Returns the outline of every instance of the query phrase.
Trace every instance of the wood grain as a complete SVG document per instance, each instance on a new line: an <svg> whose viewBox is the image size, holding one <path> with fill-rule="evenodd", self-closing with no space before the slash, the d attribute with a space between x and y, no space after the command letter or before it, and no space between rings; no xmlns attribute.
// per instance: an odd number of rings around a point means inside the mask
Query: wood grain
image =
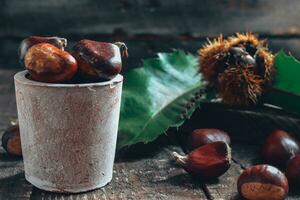
<svg viewBox="0 0 300 200"><path fill-rule="evenodd" d="M206 1L189 0L185 1L175 0L147 0L143 1L131 0L114 0L104 3L94 0L83 1L77 0L70 1L64 0L59 1L53 0L46 1L30 0L25 2L16 0L2 0L0 4L0 68L20 68L17 53L18 46L22 39L31 35L58 35L69 39L69 49L73 46L74 42L84 38L111 42L123 40L129 46L130 56L128 60L124 60L124 70L134 67L141 66L141 59L152 57L159 51L169 51L174 48L180 48L195 54L198 48L206 41L206 37L212 37L221 34L230 35L236 32L252 31L261 34L263 38L270 38L270 48L275 52L283 48L300 58L300 27L298 21L298 12L300 5L297 0L282 1L278 0L226 0L220 1L216 0Z"/></svg>
<svg viewBox="0 0 300 200"><path fill-rule="evenodd" d="M64 35L73 34L84 35L88 33L97 34L110 34L116 32L122 32L129 35L145 33L158 34L188 34L198 36L203 36L214 35L222 32L226 34L239 31L252 31L270 34L299 34L298 12L300 5L297 0L288 0L284 1L276 0L228 0L220 1L216 0L206 1L188 0L184 1L176 0L168 0L164 1L154 0L136 1L138 0L116 0L105 2L93 0L84 1L74 0L72 2L65 0L58 1L54 0L45 1L33 0L28 1L8 0L1 1L0 13L1 25L0 36L13 36L44 35L52 34Z"/></svg>

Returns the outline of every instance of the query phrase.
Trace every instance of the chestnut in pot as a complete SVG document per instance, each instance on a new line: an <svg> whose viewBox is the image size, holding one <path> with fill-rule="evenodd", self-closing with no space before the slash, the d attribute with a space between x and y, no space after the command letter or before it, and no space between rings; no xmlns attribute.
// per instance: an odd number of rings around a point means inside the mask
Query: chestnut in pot
<svg viewBox="0 0 300 200"><path fill-rule="evenodd" d="M111 79L121 72L122 67L122 63L120 49L118 45L110 43L94 41L85 39L78 42L73 48L72 54L75 58L77 60L80 73L86 78L93 80L109 80ZM123 43L116 43L119 44L125 44Z"/></svg>
<svg viewBox="0 0 300 200"><path fill-rule="evenodd" d="M67 43L67 41L65 38L55 37L48 37L34 36L30 36L22 41L20 44L18 52L19 54L19 58L22 64L25 56L29 48L33 46L34 45L41 43L47 43L51 44L56 47L62 50L66 47Z"/></svg>
<svg viewBox="0 0 300 200"><path fill-rule="evenodd" d="M262 155L264 159L267 163L276 165L277 166L285 167L289 159L295 155L300 152L300 149L298 141L286 132L282 130L276 130L270 134L266 140L263 146L262 153Z"/></svg>
<svg viewBox="0 0 300 200"><path fill-rule="evenodd" d="M48 43L40 43L31 47L27 52L24 59L25 66L31 76L32 79L37 81L53 83L63 82L69 80L74 76L77 71L77 63L75 59L72 55L67 52L60 49Z"/></svg>
<svg viewBox="0 0 300 200"><path fill-rule="evenodd" d="M231 143L229 135L224 131L219 129L211 128L200 128L202 129L197 129L192 132L188 139L188 146L190 150L192 150L209 143L220 141L222 141L228 144L230 144Z"/></svg>
<svg viewBox="0 0 300 200"><path fill-rule="evenodd" d="M256 165L248 168L244 170L238 179L237 185L239 194L245 198L251 200L283 200L286 196L288 192L289 188L288 182L286 177L281 171L274 167L269 165Z"/></svg>

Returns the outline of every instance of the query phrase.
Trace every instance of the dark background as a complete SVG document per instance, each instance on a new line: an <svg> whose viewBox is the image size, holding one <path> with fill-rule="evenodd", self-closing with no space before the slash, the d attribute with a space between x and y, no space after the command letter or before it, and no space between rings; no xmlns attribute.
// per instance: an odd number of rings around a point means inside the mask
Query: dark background
<svg viewBox="0 0 300 200"><path fill-rule="evenodd" d="M69 43L68 48L72 47L75 41L85 38L102 41L125 41L130 49L130 58L124 62L124 68L141 66L141 59L153 56L157 51L169 51L174 48L181 48L194 54L208 37L213 37L220 34L229 35L238 31L242 32L249 31L259 33L262 38L268 38L271 49L275 52L281 49L292 52L295 56L300 56L300 0L142 0L112 0L108 1L90 0L50 0L46 1L40 0L0 0L0 68L20 68L17 56L18 45L23 38L32 35L51 36L55 35L68 38Z"/></svg>

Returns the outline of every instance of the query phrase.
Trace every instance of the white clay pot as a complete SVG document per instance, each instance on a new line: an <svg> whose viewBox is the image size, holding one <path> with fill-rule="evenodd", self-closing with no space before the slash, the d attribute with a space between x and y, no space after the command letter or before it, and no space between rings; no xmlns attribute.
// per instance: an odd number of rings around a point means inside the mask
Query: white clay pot
<svg viewBox="0 0 300 200"><path fill-rule="evenodd" d="M25 176L28 181L38 188L49 191L77 193L95 189L104 186L112 180L113 165L115 152L120 109L121 94L123 77L120 74L110 81L84 84L57 84L37 82L31 80L26 77L28 71L22 71L15 75L15 85L17 106L25 171Z"/></svg>

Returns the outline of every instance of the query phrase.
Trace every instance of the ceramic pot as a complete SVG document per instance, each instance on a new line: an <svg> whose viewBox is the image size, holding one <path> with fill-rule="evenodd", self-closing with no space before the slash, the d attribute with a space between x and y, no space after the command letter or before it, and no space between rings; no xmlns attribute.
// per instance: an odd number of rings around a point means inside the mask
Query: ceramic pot
<svg viewBox="0 0 300 200"><path fill-rule="evenodd" d="M38 188L49 191L74 193L87 191L102 187L112 180L112 176L119 118L120 106L123 76L119 75L110 81L84 84L56 84L33 81L27 78L27 71L23 71L15 75L15 86L18 115L25 171L25 176L28 181Z"/></svg>

